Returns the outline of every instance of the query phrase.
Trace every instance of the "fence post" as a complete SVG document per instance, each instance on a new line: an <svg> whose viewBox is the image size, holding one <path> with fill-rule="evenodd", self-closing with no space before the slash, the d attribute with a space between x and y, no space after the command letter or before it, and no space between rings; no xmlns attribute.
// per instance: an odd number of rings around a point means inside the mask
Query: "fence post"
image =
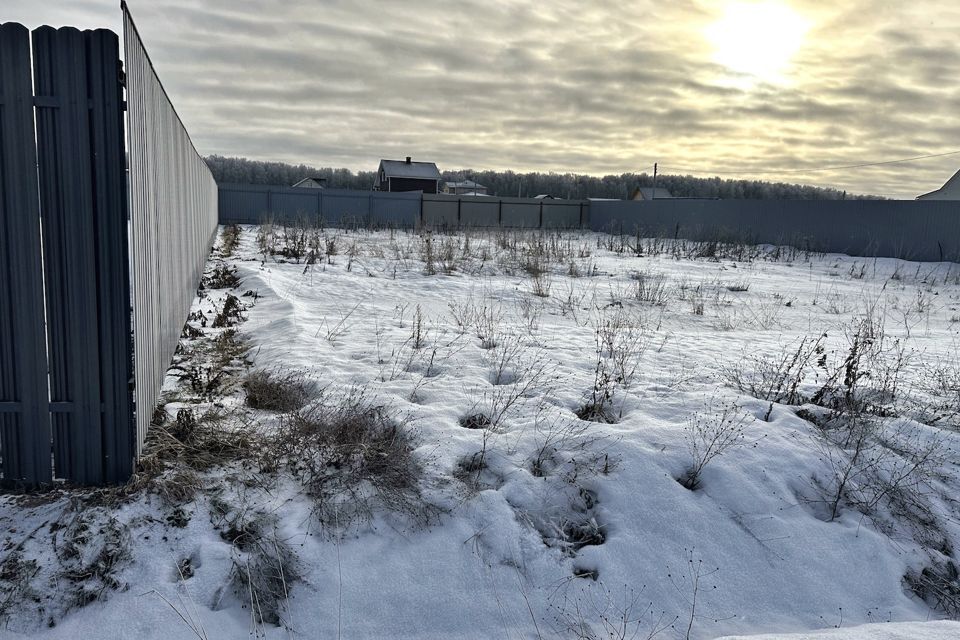
<svg viewBox="0 0 960 640"><path fill-rule="evenodd" d="M0 236L0 297L0 374L0 446L4 483L42 484L52 481L50 448L51 430L48 410L47 361L44 319L39 195L37 190L36 155L29 33L25 26L10 23L0 25L0 132Z"/></svg>

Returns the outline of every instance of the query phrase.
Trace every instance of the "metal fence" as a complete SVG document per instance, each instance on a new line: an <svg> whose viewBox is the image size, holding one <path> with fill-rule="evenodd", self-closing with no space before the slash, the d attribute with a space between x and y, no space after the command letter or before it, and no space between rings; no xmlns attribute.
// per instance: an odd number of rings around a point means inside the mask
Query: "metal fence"
<svg viewBox="0 0 960 640"><path fill-rule="evenodd" d="M273 185L255 185L226 183L219 186L219 220L221 224L258 224L268 219L279 224L307 221L317 224L346 227L358 225L380 227L415 228L493 227L516 228L580 228L585 225L589 207L585 201L439 195L412 192L400 193L327 189L296 188Z"/></svg>
<svg viewBox="0 0 960 640"><path fill-rule="evenodd" d="M396 193L326 189L297 188L272 185L221 184L219 188L219 219L221 224L258 224L268 219L281 224L308 221L314 224L324 224L344 227L358 225L368 226L413 227L417 225L420 213L420 192Z"/></svg>
<svg viewBox="0 0 960 640"><path fill-rule="evenodd" d="M135 388L137 451L142 447L163 382L194 299L217 228L217 185L207 165L197 151L156 73L127 8L124 2L124 34L128 83L132 256L133 324L136 384Z"/></svg>
<svg viewBox="0 0 960 640"><path fill-rule="evenodd" d="M590 204L586 201L570 200L441 195L423 194L420 224L426 228L530 228L575 229L584 227Z"/></svg>
<svg viewBox="0 0 960 640"><path fill-rule="evenodd" d="M127 229L122 87L119 70L119 40L113 32L41 27L30 35L21 24L0 25L0 88L2 119L2 188L0 294L0 411L3 415L0 448L3 481L36 485L57 478L88 484L119 481L129 476L133 461L132 407L128 389L131 381Z"/></svg>
<svg viewBox="0 0 960 640"><path fill-rule="evenodd" d="M761 244L788 245L818 251L870 257L892 257L924 261L960 261L960 201L865 201L703 200L665 199L649 201L595 201L591 203L590 226L593 230L658 237L674 237L697 241L733 241Z"/></svg>
<svg viewBox="0 0 960 640"><path fill-rule="evenodd" d="M124 76L118 36L110 31L42 27L31 32L19 24L0 24L0 479L7 485L41 485L60 479L83 484L116 483L129 478L202 273L217 224L217 186L208 168L196 151L154 71L127 9L123 4L129 76ZM124 81L129 82L129 200L124 117Z"/></svg>

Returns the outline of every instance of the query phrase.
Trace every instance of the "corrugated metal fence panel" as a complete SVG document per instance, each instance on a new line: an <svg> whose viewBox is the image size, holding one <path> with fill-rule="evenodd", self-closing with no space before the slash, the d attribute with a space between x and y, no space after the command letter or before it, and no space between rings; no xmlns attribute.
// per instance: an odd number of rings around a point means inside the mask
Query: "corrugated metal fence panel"
<svg viewBox="0 0 960 640"><path fill-rule="evenodd" d="M585 213L589 211L589 205L584 201L570 200L447 195L443 194L424 194L422 198L422 225L427 228L473 227L480 228L537 228L574 229L583 227Z"/></svg>
<svg viewBox="0 0 960 640"><path fill-rule="evenodd" d="M171 362L197 290L216 231L218 203L217 185L209 169L197 151L155 71L124 2L124 31L128 88L131 214L131 264L134 306L134 342L136 385L135 395L138 453L142 446L162 387L166 371Z"/></svg>
<svg viewBox="0 0 960 640"><path fill-rule="evenodd" d="M124 482L132 475L136 446L133 397L133 359L129 241L129 205L127 188L124 99L120 75L119 38L112 31L100 30L86 33L91 103L90 120L93 126L91 137L94 173L95 228L97 243L100 366L103 436L104 480L109 483Z"/></svg>
<svg viewBox="0 0 960 640"><path fill-rule="evenodd" d="M369 219L373 224L398 228L410 228L415 227L419 224L421 204L421 193L405 193L371 192ZM324 202L324 218L330 209L325 195Z"/></svg>
<svg viewBox="0 0 960 640"><path fill-rule="evenodd" d="M665 199L652 201L600 201L591 203L590 224L593 230L633 234L638 230L642 235L676 237L694 240L729 240L792 245L813 250L864 256L895 257L924 261L960 260L960 201L871 201L699 200Z"/></svg>
<svg viewBox="0 0 960 640"><path fill-rule="evenodd" d="M132 471L132 419L129 395L129 291L127 275L125 176L121 88L119 82L119 40L113 32L41 27L33 32L39 182L43 232L55 476L88 485L127 479Z"/></svg>
<svg viewBox="0 0 960 640"><path fill-rule="evenodd" d="M332 189L295 188L277 185L250 185L225 183L219 186L219 220L221 224L258 224L267 220L280 224L310 223L337 226L372 225L376 226L413 227L417 225L420 214L420 192L394 193Z"/></svg>
<svg viewBox="0 0 960 640"><path fill-rule="evenodd" d="M49 482L52 477L50 446L51 440L47 401L47 371L41 251L39 198L37 180L29 32L23 25L8 23L0 25L0 468L4 482L36 484Z"/></svg>

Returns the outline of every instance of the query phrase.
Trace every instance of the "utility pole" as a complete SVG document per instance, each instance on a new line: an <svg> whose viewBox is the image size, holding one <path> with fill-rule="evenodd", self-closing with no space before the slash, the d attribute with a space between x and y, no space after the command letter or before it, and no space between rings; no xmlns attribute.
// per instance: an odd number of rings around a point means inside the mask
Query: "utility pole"
<svg viewBox="0 0 960 640"><path fill-rule="evenodd" d="M657 179L658 165L657 163L654 164L653 187L651 196L651 200L656 198L656 189Z"/></svg>

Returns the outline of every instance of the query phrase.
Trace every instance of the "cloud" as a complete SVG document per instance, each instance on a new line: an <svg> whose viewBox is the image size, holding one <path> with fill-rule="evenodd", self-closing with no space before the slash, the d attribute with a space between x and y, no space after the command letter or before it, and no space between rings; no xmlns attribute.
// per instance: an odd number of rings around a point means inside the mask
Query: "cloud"
<svg viewBox="0 0 960 640"><path fill-rule="evenodd" d="M960 149L960 129L955 116L960 108L960 52L955 43L960 11L935 0L915 0L906 6L884 0L852 0L841 4L807 0L788 2L813 25L781 84L752 83L717 65L702 31L722 14L723 2L699 0L614 2L491 0L384 2L369 0L204 0L130 0L153 61L201 151L370 170L380 157L414 155L452 169L460 167L600 173L644 170L655 162L700 173L804 182L890 196L911 197L939 186L960 162L958 157L867 169L819 172L813 169ZM115 0L4 0L4 19L120 28Z"/></svg>

